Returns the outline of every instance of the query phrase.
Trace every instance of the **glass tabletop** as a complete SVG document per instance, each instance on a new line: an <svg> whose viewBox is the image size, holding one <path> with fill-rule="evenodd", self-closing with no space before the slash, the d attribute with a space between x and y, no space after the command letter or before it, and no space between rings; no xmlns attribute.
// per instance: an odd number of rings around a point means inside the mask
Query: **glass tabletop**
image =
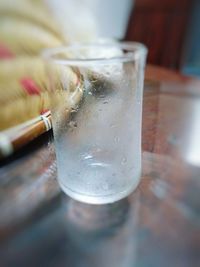
<svg viewBox="0 0 200 267"><path fill-rule="evenodd" d="M0 171L0 252L1 266L63 266L88 267L92 266L141 267L169 267L196 267L200 266L200 202L199 198L200 182L200 156L199 143L200 129L199 124L200 108L200 82L192 78L186 78L173 73L149 66L147 70L145 83L143 113L143 152L142 156L143 170L142 179L138 189L127 198L109 205L89 205L78 202L61 193L56 180L56 168L54 148L50 134L44 136L21 153L2 163Z"/></svg>

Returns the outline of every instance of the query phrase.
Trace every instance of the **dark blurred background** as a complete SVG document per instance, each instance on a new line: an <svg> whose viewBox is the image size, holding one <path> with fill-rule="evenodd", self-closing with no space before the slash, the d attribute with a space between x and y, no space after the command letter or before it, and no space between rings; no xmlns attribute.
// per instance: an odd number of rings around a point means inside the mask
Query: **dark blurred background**
<svg viewBox="0 0 200 267"><path fill-rule="evenodd" d="M126 35L126 40L132 40L144 43L149 48L148 63L149 63L177 70L179 70L185 74L200 75L200 0L164 0L160 1L156 0L135 0Z"/></svg>

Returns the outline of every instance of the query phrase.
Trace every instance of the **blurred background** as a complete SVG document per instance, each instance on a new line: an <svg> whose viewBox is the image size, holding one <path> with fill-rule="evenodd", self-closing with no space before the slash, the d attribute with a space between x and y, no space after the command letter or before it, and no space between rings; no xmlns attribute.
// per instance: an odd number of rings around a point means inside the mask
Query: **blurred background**
<svg viewBox="0 0 200 267"><path fill-rule="evenodd" d="M131 15L129 22L128 29L126 33L126 39L138 41L145 43L149 49L148 63L154 64L169 68L178 70L186 74L200 75L200 22L199 18L200 12L200 1L196 0L164 0L160 1L152 0L136 0Z"/></svg>
<svg viewBox="0 0 200 267"><path fill-rule="evenodd" d="M149 63L180 71L185 74L194 75L200 75L200 24L199 20L200 8L200 1L196 0L164 0L160 1L154 0L126 0L122 1L118 0L85 0L81 1L77 0L72 0L64 1L60 0L56 1L50 0L49 4L53 6L53 10L58 11L60 20L60 14L63 13L63 26L66 30L68 37L74 41L86 38L86 31L90 36L97 37L123 39L131 41L136 41L144 43L149 48L148 63ZM68 18L74 27L72 32L66 26L64 20ZM74 17L75 10L79 11L80 16ZM65 9L62 8L63 4L67 5Z"/></svg>
<svg viewBox="0 0 200 267"><path fill-rule="evenodd" d="M180 267L200 267L200 207L199 203L200 129L199 119L200 115L200 83L198 79L200 75L200 0L16 0L0 0L0 212L0 266L19 267L42 266L93 266ZM48 79L41 53L44 49L79 42L96 41L107 42L115 39L142 42L148 47L148 54L144 92L143 123L143 178L140 186L130 199L108 206L96 208L78 203L61 194L56 179L56 164L51 127L51 115L49 110ZM70 71L74 86L79 80L76 72ZM198 77L183 77L179 73Z"/></svg>
<svg viewBox="0 0 200 267"><path fill-rule="evenodd" d="M0 34L0 42L1 48L7 41L9 32L13 20L13 25L18 31L11 30L10 34L14 34L9 42L16 42L24 48L30 45L22 32L26 25L30 27L34 25L40 26L40 29L46 29L46 34L38 31L37 38L44 42L47 37L47 32L59 36L60 40L50 39L38 47L41 49L46 46L54 46L64 42L66 43L80 41L85 41L97 38L112 38L143 42L149 49L148 63L157 65L181 71L186 74L196 75L200 75L200 51L199 47L200 39L200 27L199 23L200 5L200 1L196 0L164 0L160 1L152 0L56 0L20 0L16 2L1 0L0 7L1 22L0 33L7 31L7 34ZM22 34L24 38L24 43L17 42L16 38L22 38ZM20 19L21 15L21 24L18 25L14 23ZM9 44L13 48L13 44ZM32 15L30 11L32 8Z"/></svg>
<svg viewBox="0 0 200 267"><path fill-rule="evenodd" d="M200 76L200 22L199 18L200 12L200 0L164 0L160 1L152 0L37 0L0 0L0 7L0 115L1 119L0 124L1 137L0 142L0 157L10 155L14 151L52 127L45 127L41 115L49 121L49 100L47 90L47 79L43 62L41 58L41 53L44 49L78 42L97 41L104 42L118 40L137 41L145 44L149 49L147 63L171 69L184 74L195 76ZM29 134L24 135L24 128L27 132L29 126Z"/></svg>

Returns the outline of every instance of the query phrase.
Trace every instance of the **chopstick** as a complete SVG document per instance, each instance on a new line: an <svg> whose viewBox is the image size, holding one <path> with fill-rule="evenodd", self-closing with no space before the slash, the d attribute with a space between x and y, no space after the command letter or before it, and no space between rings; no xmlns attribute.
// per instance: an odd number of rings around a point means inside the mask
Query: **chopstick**
<svg viewBox="0 0 200 267"><path fill-rule="evenodd" d="M38 116L38 117L28 121L19 125L0 132L0 158L3 158L8 156L37 137L44 133L48 131L52 128L51 115L49 110L42 115Z"/></svg>

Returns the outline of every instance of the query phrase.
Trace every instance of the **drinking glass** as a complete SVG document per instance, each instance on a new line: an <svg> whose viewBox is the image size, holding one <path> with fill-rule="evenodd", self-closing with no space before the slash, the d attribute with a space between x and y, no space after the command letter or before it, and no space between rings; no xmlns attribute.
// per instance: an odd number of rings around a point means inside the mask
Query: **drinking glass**
<svg viewBox="0 0 200 267"><path fill-rule="evenodd" d="M102 204L114 202L127 196L136 188L139 182L141 173L141 137L142 105L144 70L147 50L143 44L127 42L113 42L115 43L83 44L77 44L64 47L47 49L44 53L47 65L50 81L50 88L51 110L56 153L57 162L58 180L60 186L65 193L76 200L92 204Z"/></svg>

